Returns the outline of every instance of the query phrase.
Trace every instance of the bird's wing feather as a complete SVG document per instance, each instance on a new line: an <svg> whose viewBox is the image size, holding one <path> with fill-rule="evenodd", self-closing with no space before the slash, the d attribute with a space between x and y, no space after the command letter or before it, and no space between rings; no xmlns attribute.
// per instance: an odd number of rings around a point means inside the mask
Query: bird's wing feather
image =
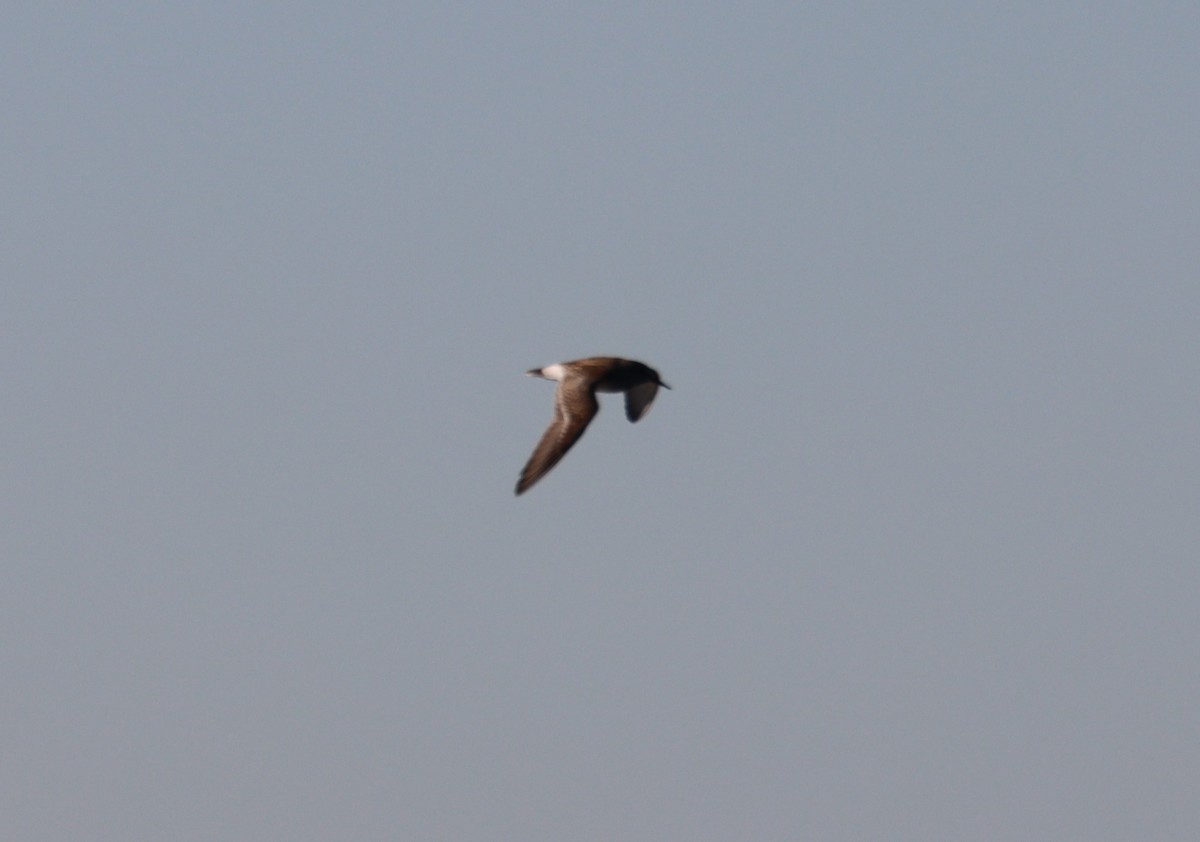
<svg viewBox="0 0 1200 842"><path fill-rule="evenodd" d="M556 465L581 436L599 409L594 393L586 385L565 381L560 384L556 393L554 416L521 473L516 489L516 494L520 495L538 481Z"/></svg>
<svg viewBox="0 0 1200 842"><path fill-rule="evenodd" d="M659 385L653 381L647 381L639 384L627 390L625 394L625 401L626 415L630 422L636 422L644 415L655 398Z"/></svg>

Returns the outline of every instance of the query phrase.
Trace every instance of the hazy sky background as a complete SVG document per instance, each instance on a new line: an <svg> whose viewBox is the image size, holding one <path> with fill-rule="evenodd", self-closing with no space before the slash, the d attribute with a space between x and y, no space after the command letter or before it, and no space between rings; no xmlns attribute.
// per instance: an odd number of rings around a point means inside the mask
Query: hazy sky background
<svg viewBox="0 0 1200 842"><path fill-rule="evenodd" d="M9 7L0 25L3 446L0 617L0 837L13 840L646 840L1194 840L1200 837L1200 8L1196 3L442 4L100 2ZM513 498L515 477L550 417L553 385L522 377L527 368L598 353L646 360L674 387L633 427L611 397L580 446L527 496Z"/></svg>

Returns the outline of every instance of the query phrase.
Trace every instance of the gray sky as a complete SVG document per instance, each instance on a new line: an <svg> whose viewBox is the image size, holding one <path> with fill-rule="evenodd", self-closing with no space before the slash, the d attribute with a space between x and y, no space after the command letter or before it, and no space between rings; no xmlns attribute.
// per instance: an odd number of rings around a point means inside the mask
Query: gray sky
<svg viewBox="0 0 1200 842"><path fill-rule="evenodd" d="M1072 840L1193 840L1200 836L1200 390L1200 7L1190 3L434 4L99 3L9 8L0 27L3 446L0 735L0 838L19 840ZM674 387L633 427L611 397L579 447L525 497L511 486L550 415L553 386L521 376L530 367L605 352L646 360Z"/></svg>

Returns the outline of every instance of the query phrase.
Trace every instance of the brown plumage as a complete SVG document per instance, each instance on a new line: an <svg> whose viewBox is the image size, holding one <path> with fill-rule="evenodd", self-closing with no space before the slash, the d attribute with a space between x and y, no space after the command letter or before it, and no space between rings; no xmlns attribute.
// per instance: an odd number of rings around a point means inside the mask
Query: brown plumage
<svg viewBox="0 0 1200 842"><path fill-rule="evenodd" d="M528 375L557 381L553 418L521 474L514 493L520 495L538 481L556 465L581 436L599 409L596 392L624 392L626 415L631 422L636 422L645 414L656 395L659 386L669 388L654 369L639 362L613 357L593 357L529 370Z"/></svg>

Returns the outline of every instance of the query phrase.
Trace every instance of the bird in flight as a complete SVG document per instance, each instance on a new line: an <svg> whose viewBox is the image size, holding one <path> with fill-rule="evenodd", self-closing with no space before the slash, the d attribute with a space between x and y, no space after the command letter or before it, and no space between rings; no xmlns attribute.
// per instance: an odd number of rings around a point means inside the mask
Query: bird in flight
<svg viewBox="0 0 1200 842"><path fill-rule="evenodd" d="M520 496L554 467L581 436L599 409L595 392L624 392L626 415L630 422L636 422L645 414L656 395L659 386L670 389L654 369L640 362L614 357L592 357L529 370L526 375L557 381L553 418L521 473L514 493Z"/></svg>

